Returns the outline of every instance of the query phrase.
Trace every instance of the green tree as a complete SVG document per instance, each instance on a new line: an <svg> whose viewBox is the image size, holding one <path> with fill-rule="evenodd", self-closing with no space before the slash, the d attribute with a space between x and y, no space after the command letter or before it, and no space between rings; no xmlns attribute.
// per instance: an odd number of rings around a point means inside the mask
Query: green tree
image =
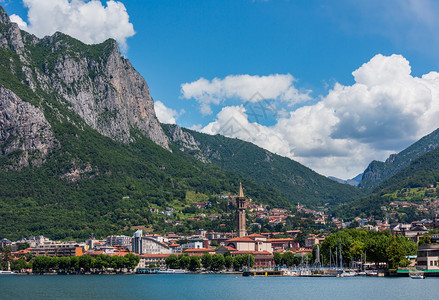
<svg viewBox="0 0 439 300"><path fill-rule="evenodd" d="M96 258L93 263L93 268L100 271L104 271L109 265L104 257L108 255L100 254L99 254Z"/></svg>
<svg viewBox="0 0 439 300"><path fill-rule="evenodd" d="M229 253L227 251L224 255L224 258L225 262L224 264L225 268L229 270L233 265L233 259L231 255L227 255L227 257L225 254Z"/></svg>
<svg viewBox="0 0 439 300"><path fill-rule="evenodd" d="M178 256L179 262L179 268L183 269L187 269L189 266L190 262L190 258L188 254L182 254Z"/></svg>
<svg viewBox="0 0 439 300"><path fill-rule="evenodd" d="M286 267L290 267L294 265L294 254L290 252L285 252L282 256L282 264L288 266Z"/></svg>
<svg viewBox="0 0 439 300"><path fill-rule="evenodd" d="M197 271L201 266L200 258L198 256L194 255L190 257L190 260L188 269L193 272Z"/></svg>
<svg viewBox="0 0 439 300"><path fill-rule="evenodd" d="M279 266L282 264L282 256L279 252L275 251L273 255L274 259L276 265Z"/></svg>
<svg viewBox="0 0 439 300"><path fill-rule="evenodd" d="M223 255L221 254L215 254L212 256L211 263L211 270L214 271L219 271L223 269L225 264L225 260Z"/></svg>
<svg viewBox="0 0 439 300"><path fill-rule="evenodd" d="M88 255L83 255L79 257L79 268L85 272L91 271L90 270L92 266L92 257Z"/></svg>
<svg viewBox="0 0 439 300"><path fill-rule="evenodd" d="M115 255L111 257L111 262L110 266L116 271L119 271L119 273L124 266L124 258L120 256L116 255Z"/></svg>
<svg viewBox="0 0 439 300"><path fill-rule="evenodd" d="M11 269L13 270L20 271L27 268L28 265L24 257L21 257L17 260L13 261L13 263L11 263Z"/></svg>
<svg viewBox="0 0 439 300"><path fill-rule="evenodd" d="M70 257L67 257L63 256L65 257L60 257L59 260L58 265L59 269L63 271L67 271L70 267L71 263L70 261Z"/></svg>
<svg viewBox="0 0 439 300"><path fill-rule="evenodd" d="M79 262L79 257L77 256L73 256L71 257L70 258L70 267L73 271L78 272L80 271Z"/></svg>
<svg viewBox="0 0 439 300"><path fill-rule="evenodd" d="M362 254L363 254L365 249L365 245L363 242L356 240L351 244L350 249L350 251L353 257L358 259L359 258L360 258Z"/></svg>
<svg viewBox="0 0 439 300"><path fill-rule="evenodd" d="M376 263L387 262L387 248L388 248L390 244L391 236L387 236L383 234L379 234L377 235L369 238L366 242L366 247L365 249L367 252L368 259L375 262Z"/></svg>
<svg viewBox="0 0 439 300"><path fill-rule="evenodd" d="M33 261L32 264L33 272L41 273L44 272L48 272L50 267L51 262L51 258L47 256L36 256Z"/></svg>
<svg viewBox="0 0 439 300"><path fill-rule="evenodd" d="M243 265L247 266L248 267L253 267L255 262L255 259L253 255L251 254L244 254L243 257Z"/></svg>
<svg viewBox="0 0 439 300"><path fill-rule="evenodd" d="M239 271L242 267L244 263L244 260L242 255L238 255L233 258L233 266L235 271Z"/></svg>
<svg viewBox="0 0 439 300"><path fill-rule="evenodd" d="M395 239L388 247L386 250L386 254L388 263L390 269L395 269L402 265L406 265L405 259L406 260L408 259L406 259L404 250L400 243L398 243Z"/></svg>
<svg viewBox="0 0 439 300"><path fill-rule="evenodd" d="M129 271L135 269L139 263L140 259L140 256L138 255L132 254L134 253L129 253L124 256L124 258L126 261L126 267Z"/></svg>
<svg viewBox="0 0 439 300"><path fill-rule="evenodd" d="M173 269L178 269L180 266L178 256L174 254L170 254L165 260L165 262L168 268Z"/></svg>
<svg viewBox="0 0 439 300"><path fill-rule="evenodd" d="M208 253L206 253L202 255L201 259L201 263L204 269L209 269L211 266L212 262L212 258L210 254Z"/></svg>

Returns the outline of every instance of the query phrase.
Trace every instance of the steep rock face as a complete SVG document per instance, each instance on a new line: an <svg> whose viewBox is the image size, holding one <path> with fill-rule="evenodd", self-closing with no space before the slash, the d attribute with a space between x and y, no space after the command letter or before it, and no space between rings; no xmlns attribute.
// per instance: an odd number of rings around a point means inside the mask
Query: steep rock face
<svg viewBox="0 0 439 300"><path fill-rule="evenodd" d="M62 53L64 49L69 47L68 42L64 41L65 36L59 33L45 41L52 53L60 52L56 59L53 70L49 68L45 68L43 76L47 76L49 84L43 86L48 93L53 86L59 94L71 104L75 112L90 126L102 134L122 142L132 142L133 138L130 132L132 128L139 130L157 144L169 150L168 142L156 117L148 86L145 81L129 62L120 56L117 43L111 40L105 43L103 51L107 55L102 59L95 59L80 55Z"/></svg>
<svg viewBox="0 0 439 300"><path fill-rule="evenodd" d="M10 23L10 19L8 15L4 9L2 8L4 7L0 7L0 23L7 24L8 24Z"/></svg>
<svg viewBox="0 0 439 300"><path fill-rule="evenodd" d="M198 160L204 163L209 163L210 161L201 151L199 147L200 143L189 133L182 130L180 126L176 125L171 125L167 124L169 125L164 125L165 129L166 130L171 141L175 143L179 148L179 150L185 152L189 152Z"/></svg>
<svg viewBox="0 0 439 300"><path fill-rule="evenodd" d="M129 61L121 57L117 43L112 39L98 45L86 45L81 42L61 33L56 33L52 36L40 40L34 36L20 30L16 23L11 23L5 11L0 6L0 47L13 51L18 55L21 66L19 71L23 74L22 82L31 88L34 92L41 90L55 98L76 113L91 127L100 133L117 141L126 143L134 141L133 130L143 134L162 147L169 150L168 141L156 117L153 102L148 86L143 78L132 66ZM11 64L9 68L12 72L16 73Z"/></svg>
<svg viewBox="0 0 439 300"><path fill-rule="evenodd" d="M42 111L29 103L24 101L11 91L0 86L0 153L2 156L9 157L10 161L9 168L16 169L21 169L31 164L39 167L44 161L48 154L58 147L58 143L53 134L49 122L46 120Z"/></svg>

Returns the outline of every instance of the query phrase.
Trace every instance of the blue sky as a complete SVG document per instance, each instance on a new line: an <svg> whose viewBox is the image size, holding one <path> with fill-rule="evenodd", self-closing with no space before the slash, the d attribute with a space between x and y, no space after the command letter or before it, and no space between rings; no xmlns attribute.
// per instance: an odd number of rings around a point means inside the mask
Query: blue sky
<svg viewBox="0 0 439 300"><path fill-rule="evenodd" d="M9 14L19 16L27 30L39 36L62 30L88 43L111 37L118 39L124 53L148 83L152 96L161 106L155 108L161 120L200 130L212 134L219 133L248 140L269 150L294 159L323 174L347 178L353 177L364 170L372 159L384 160L390 153L397 152L438 127L439 97L435 94L439 89L435 73L438 69L439 23L436 18L439 12L439 4L429 0L349 1L236 0L230 1L156 1L132 0L128 1L46 0L46 8L38 0L12 1L0 1ZM64 17L49 22L50 16L61 15L52 7L58 7L68 16L87 9L101 12L106 21L99 27L96 20L84 18L79 30ZM231 119L242 130L228 131L224 129ZM262 106L268 109L269 114L251 114ZM258 92L265 98L259 102L250 96ZM96 33L93 37L85 36L85 32ZM352 73L358 69L356 78Z"/></svg>

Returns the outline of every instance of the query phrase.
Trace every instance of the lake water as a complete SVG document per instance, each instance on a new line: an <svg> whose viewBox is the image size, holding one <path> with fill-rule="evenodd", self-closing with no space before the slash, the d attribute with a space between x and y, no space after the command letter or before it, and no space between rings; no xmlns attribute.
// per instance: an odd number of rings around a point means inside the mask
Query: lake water
<svg viewBox="0 0 439 300"><path fill-rule="evenodd" d="M427 278L423 280L416 280L409 278L373 278L369 277L333 278L256 277L243 277L235 275L195 275L168 274L164 275L110 275L95 276L91 275L81 276L74 275L42 276L0 276L0 299L292 299L296 298L305 299L401 299L439 299L439 278Z"/></svg>

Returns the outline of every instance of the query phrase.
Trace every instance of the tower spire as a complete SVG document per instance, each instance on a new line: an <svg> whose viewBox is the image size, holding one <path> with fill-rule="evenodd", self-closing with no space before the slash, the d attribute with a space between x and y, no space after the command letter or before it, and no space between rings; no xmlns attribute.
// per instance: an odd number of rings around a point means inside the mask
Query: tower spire
<svg viewBox="0 0 439 300"><path fill-rule="evenodd" d="M244 198L243 188L242 187L242 183L240 182L239 192L238 197L240 198Z"/></svg>
<svg viewBox="0 0 439 300"><path fill-rule="evenodd" d="M237 205L237 215L238 231L237 233L238 237L242 237L246 236L245 214L245 204L246 200L243 191L242 184L240 181L240 184L238 196L236 199Z"/></svg>

